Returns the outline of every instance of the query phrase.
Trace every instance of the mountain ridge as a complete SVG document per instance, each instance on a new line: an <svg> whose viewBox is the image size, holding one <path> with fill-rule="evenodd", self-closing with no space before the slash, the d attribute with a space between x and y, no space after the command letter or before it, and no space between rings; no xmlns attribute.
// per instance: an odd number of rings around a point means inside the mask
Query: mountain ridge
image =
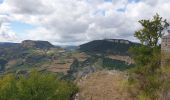
<svg viewBox="0 0 170 100"><path fill-rule="evenodd" d="M127 40L119 39L107 39L103 40L96 40L83 44L78 47L70 47L64 48L55 46L50 43L51 42L45 41L40 41L26 40L20 43L0 43L0 55L2 59L0 59L2 63L0 63L1 68L0 69L1 70L5 72L6 71L10 72L11 71L16 71L22 69L26 69L36 67L45 70L49 71L49 68L52 73L55 68L56 72L60 72L61 68L66 68L61 72L65 72L67 73L74 78L78 76L83 76L89 73L94 72L99 69L101 69L100 67L108 69L118 69L123 70L129 68L131 64L133 64L130 58L127 57L129 57L128 50L131 46L136 45L138 44L134 43L133 43ZM101 63L104 61L106 63ZM66 71L69 69L68 73ZM77 63L76 61L75 59L77 59ZM123 50L118 50L121 49Z"/></svg>
<svg viewBox="0 0 170 100"><path fill-rule="evenodd" d="M141 45L138 43L132 42L128 40L120 39L106 39L104 40L96 40L80 45L79 48L80 51L92 54L114 54L125 55L129 55L128 51L130 47L135 46Z"/></svg>

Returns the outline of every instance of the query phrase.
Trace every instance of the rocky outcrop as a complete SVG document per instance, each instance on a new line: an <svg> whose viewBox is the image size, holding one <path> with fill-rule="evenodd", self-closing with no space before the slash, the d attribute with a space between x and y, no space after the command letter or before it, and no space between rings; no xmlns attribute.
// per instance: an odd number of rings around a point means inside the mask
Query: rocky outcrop
<svg viewBox="0 0 170 100"><path fill-rule="evenodd" d="M130 58L129 57L117 56L119 57L115 56L110 56L110 58L106 57L102 58L103 57L92 56L90 57L89 57L84 61L79 61L79 59L75 59L70 67L70 70L68 72L67 78L72 80L82 78L80 77L85 77L87 75L95 72L101 70L105 69L112 70L112 69L119 70L125 70L130 68L133 67L133 63L132 63Z"/></svg>
<svg viewBox="0 0 170 100"><path fill-rule="evenodd" d="M98 68L94 66L94 63L92 58L90 58L86 59L86 60L82 62L77 59L75 59L70 67L70 70L68 72L67 78L72 80L77 79L78 79L87 75L96 71L97 69Z"/></svg>
<svg viewBox="0 0 170 100"><path fill-rule="evenodd" d="M21 45L22 47L27 48L33 48L46 49L53 48L54 46L50 43L47 41L34 41L30 40L26 40L22 42Z"/></svg>

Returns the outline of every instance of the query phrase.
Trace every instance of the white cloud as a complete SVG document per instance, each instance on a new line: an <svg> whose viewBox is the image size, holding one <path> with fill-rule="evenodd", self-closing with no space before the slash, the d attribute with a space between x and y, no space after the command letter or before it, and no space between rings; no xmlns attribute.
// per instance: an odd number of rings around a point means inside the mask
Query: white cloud
<svg viewBox="0 0 170 100"><path fill-rule="evenodd" d="M136 3L134 2L129 3L128 0L114 0L111 2L105 2L105 0L5 0L3 4L0 5L0 14L6 14L12 19L10 20L15 20L38 26L34 29L30 30L26 33L22 39L46 40L58 44L77 44L96 39L111 38L122 38L131 40L136 41L133 36L134 31L140 28L140 26L137 21L144 18L151 18L157 11L162 16L170 21L170 14L168 10L170 5L170 0L142 0ZM7 34L14 34L11 36L16 38L19 37L12 31L16 31L10 29L10 25L4 25L8 27L4 33ZM1 40L7 40L9 39L1 37ZM124 11L118 11L118 9L122 9ZM1 35L2 33L2 28L1 30Z"/></svg>
<svg viewBox="0 0 170 100"><path fill-rule="evenodd" d="M0 38L1 42L18 42L18 38L14 32L10 29L9 24L11 23L1 23L0 32Z"/></svg>
<svg viewBox="0 0 170 100"><path fill-rule="evenodd" d="M5 42L18 42L19 39L18 38L15 33L15 32L12 31L10 27L10 24L11 18L5 15L0 15L0 41Z"/></svg>

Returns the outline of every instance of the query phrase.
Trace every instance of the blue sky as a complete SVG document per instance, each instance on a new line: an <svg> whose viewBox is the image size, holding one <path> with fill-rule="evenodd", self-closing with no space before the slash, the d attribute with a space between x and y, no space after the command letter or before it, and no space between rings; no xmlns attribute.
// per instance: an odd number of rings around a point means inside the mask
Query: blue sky
<svg viewBox="0 0 170 100"><path fill-rule="evenodd" d="M12 30L19 35L23 36L26 32L26 31L31 30L37 27L34 26L26 23L25 23L18 21L13 21L13 23L12 21L10 25Z"/></svg>
<svg viewBox="0 0 170 100"><path fill-rule="evenodd" d="M104 0L107 2L112 2L112 0Z"/></svg>
<svg viewBox="0 0 170 100"><path fill-rule="evenodd" d="M2 1L4 0L0 0L0 3L4 2Z"/></svg>
<svg viewBox="0 0 170 100"><path fill-rule="evenodd" d="M127 1L131 3L132 2L136 2L136 3L140 1L141 0L129 0Z"/></svg>
<svg viewBox="0 0 170 100"><path fill-rule="evenodd" d="M23 36L25 36L23 35L27 32L26 31L36 28L34 25L29 24L19 21L13 21L10 23L10 27L12 30L13 31L18 35ZM0 0L0 4L4 3L3 2L3 0ZM3 15L5 14L0 14ZM8 15L7 13L6 15Z"/></svg>

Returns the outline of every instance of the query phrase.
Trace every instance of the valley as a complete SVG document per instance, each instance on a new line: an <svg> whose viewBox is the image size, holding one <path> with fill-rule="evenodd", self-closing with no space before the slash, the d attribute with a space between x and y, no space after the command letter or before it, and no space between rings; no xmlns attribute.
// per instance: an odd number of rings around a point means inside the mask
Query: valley
<svg viewBox="0 0 170 100"><path fill-rule="evenodd" d="M0 0L0 100L170 100L170 14L169 12L170 0Z"/></svg>
<svg viewBox="0 0 170 100"><path fill-rule="evenodd" d="M114 40L98 40L87 43L79 46L75 48L64 48L59 46L55 46L50 43L46 41L37 41L27 40L17 44L8 43L9 46L5 45L0 45L1 50L0 51L1 56L0 61L1 69L1 76L4 75L13 73L14 74L27 76L33 69L43 73L51 73L57 75L61 80L65 80L74 82L79 88L79 92L75 95L74 100L114 100L118 99L125 100L125 98L128 100L135 100L136 97L132 97L123 86L124 82L128 80L127 79L126 71L134 66L134 62L131 58L128 52L129 48L133 46L137 46L140 44L130 42L130 41L113 39Z"/></svg>
<svg viewBox="0 0 170 100"><path fill-rule="evenodd" d="M133 45L139 45L129 41L123 40L114 39L112 40L98 40L87 43L76 47L68 48L67 47L63 48L59 46L55 46L50 43L47 41L38 41L26 40L21 43L1 43L0 46L0 56L1 74L14 73L16 73L24 70L25 71L29 71L32 69L36 69L40 71L50 72L58 74L58 73L65 75L70 77L71 76L75 78L78 77L84 76L84 73L86 73L85 75L89 73L94 72L97 70L108 68L109 69L118 69L122 70L127 68L133 64L133 62L129 56L128 52L127 54L129 48ZM102 49L99 47L102 47L104 46L107 47ZM119 49L125 50L123 51L119 51ZM77 74L81 72L81 75ZM122 66L123 68L120 67Z"/></svg>

